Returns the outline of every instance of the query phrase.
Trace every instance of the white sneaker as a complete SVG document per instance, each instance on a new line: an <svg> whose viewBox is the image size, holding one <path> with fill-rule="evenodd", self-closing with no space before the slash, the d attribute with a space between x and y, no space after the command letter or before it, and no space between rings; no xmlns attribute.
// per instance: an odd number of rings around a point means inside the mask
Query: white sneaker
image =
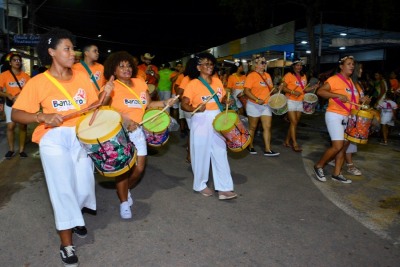
<svg viewBox="0 0 400 267"><path fill-rule="evenodd" d="M353 175L358 176L362 175L361 171L357 168L353 165L355 164L347 164L347 168L348 166L347 172Z"/></svg>
<svg viewBox="0 0 400 267"><path fill-rule="evenodd" d="M131 194L130 190L128 190L128 194L127 201L130 207L133 205L134 201Z"/></svg>
<svg viewBox="0 0 400 267"><path fill-rule="evenodd" d="M129 201L126 201L120 204L120 215L122 219L130 219L132 218L132 214L129 203L127 202Z"/></svg>

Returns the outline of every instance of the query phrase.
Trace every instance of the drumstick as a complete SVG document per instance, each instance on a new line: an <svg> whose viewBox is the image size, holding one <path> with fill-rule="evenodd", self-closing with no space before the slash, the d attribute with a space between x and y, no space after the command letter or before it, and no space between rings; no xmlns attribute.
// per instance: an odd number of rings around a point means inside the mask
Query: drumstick
<svg viewBox="0 0 400 267"><path fill-rule="evenodd" d="M225 119L225 124L226 124L228 116L227 114L228 114L229 103L230 95L230 91L228 91L227 95L226 104Z"/></svg>
<svg viewBox="0 0 400 267"><path fill-rule="evenodd" d="M170 107L171 106L167 104L164 108L157 113L153 115L139 123L139 125L141 125L154 118L158 116L164 112L164 111ZM174 100L178 99L180 95L178 95L174 97Z"/></svg>
<svg viewBox="0 0 400 267"><path fill-rule="evenodd" d="M99 111L99 108L97 108L94 112L89 122L89 126L91 126L96 116ZM103 95L102 94L100 101L99 99L99 103L101 106L105 98L106 94L105 91Z"/></svg>
<svg viewBox="0 0 400 267"><path fill-rule="evenodd" d="M157 115L159 115L167 109L169 109L167 108L171 106L167 104L166 107L164 107L162 111ZM178 95L174 97L174 101L179 98L180 95ZM153 122L156 118L157 116L156 116L150 121Z"/></svg>
<svg viewBox="0 0 400 267"><path fill-rule="evenodd" d="M263 101L264 103L270 95L276 88L277 87L273 87L271 91L269 91L266 97Z"/></svg>
<svg viewBox="0 0 400 267"><path fill-rule="evenodd" d="M81 114L91 110L94 109L98 108L101 104L99 102L98 104L91 106L75 112L65 115L61 118L64 120L67 120Z"/></svg>
<svg viewBox="0 0 400 267"><path fill-rule="evenodd" d="M356 106L360 107L364 109L367 109L369 107L367 105L354 103L355 102L347 102L349 103Z"/></svg>
<svg viewBox="0 0 400 267"><path fill-rule="evenodd" d="M216 94L216 91L214 94L210 96L207 100L199 105L191 114L191 115L195 115L193 114L196 113L197 109L198 110L204 105L212 99Z"/></svg>

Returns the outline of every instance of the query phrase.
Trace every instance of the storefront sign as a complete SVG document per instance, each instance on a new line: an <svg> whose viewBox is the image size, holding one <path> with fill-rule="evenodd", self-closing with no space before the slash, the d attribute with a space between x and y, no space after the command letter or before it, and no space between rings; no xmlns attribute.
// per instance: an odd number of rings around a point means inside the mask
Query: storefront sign
<svg viewBox="0 0 400 267"><path fill-rule="evenodd" d="M17 34L13 36L14 45L29 46L35 46L38 44L40 37L40 35L38 34Z"/></svg>

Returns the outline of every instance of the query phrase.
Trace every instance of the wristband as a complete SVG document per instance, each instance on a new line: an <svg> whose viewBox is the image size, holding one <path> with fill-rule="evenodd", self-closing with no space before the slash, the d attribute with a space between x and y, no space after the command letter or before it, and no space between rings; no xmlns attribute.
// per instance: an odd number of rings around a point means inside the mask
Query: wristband
<svg viewBox="0 0 400 267"><path fill-rule="evenodd" d="M39 111L39 112L36 113L36 117L35 118L37 123L40 123L39 119L39 115L43 113Z"/></svg>

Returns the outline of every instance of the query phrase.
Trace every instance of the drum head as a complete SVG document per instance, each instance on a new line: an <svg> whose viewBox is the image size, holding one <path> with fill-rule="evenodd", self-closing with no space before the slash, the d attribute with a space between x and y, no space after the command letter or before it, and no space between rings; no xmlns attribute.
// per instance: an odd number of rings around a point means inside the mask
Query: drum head
<svg viewBox="0 0 400 267"><path fill-rule="evenodd" d="M274 109L279 109L284 107L287 103L287 99L285 95L279 93L279 94L272 95L269 100L268 103L269 106Z"/></svg>
<svg viewBox="0 0 400 267"><path fill-rule="evenodd" d="M227 114L224 110L224 112L219 113L215 118L213 122L213 126L216 131L225 131L231 129L233 125L237 122L238 118L238 115L233 111L228 111Z"/></svg>
<svg viewBox="0 0 400 267"><path fill-rule="evenodd" d="M156 88L157 87L153 84L146 84L148 85L148 89L150 94L153 93Z"/></svg>
<svg viewBox="0 0 400 267"><path fill-rule="evenodd" d="M306 93L304 96L303 102L304 101L310 103L314 103L318 101L318 96L316 94L312 93Z"/></svg>
<svg viewBox="0 0 400 267"><path fill-rule="evenodd" d="M160 132L165 131L168 127L170 123L170 118L168 113L164 111L159 115L153 119L152 119L148 121L143 124L143 127L149 131L154 132ZM145 113L143 117L143 121L150 117L153 116L161 111L160 109L150 109L145 112Z"/></svg>
<svg viewBox="0 0 400 267"><path fill-rule="evenodd" d="M88 113L81 117L77 124L76 129L76 133L79 139L87 143L97 143L97 139L101 142L108 139L118 133L118 131L122 128L121 124L122 120L121 116L118 112L113 109L109 107L101 107L98 112L93 123L89 126L90 121L94 112L94 111Z"/></svg>

